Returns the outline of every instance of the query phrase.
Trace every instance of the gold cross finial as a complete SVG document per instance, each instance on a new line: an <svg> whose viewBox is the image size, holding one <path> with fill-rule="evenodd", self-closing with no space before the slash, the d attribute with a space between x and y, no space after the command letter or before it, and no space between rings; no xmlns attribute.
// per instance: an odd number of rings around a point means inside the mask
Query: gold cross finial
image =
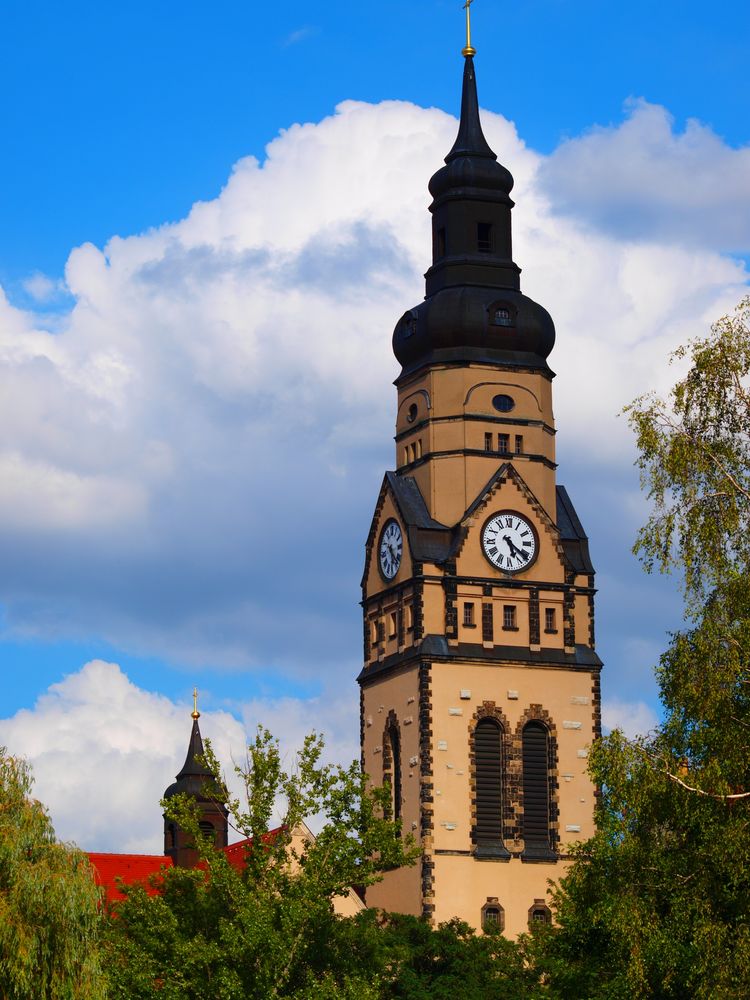
<svg viewBox="0 0 750 1000"><path fill-rule="evenodd" d="M200 717L200 713L197 708L197 699L198 695L197 688L194 687L193 695L194 703L194 708L191 714L192 718L196 720Z"/></svg>
<svg viewBox="0 0 750 1000"><path fill-rule="evenodd" d="M476 54L476 50L471 46L471 22L470 7L474 0L465 0L463 7L466 12L466 44L462 51L462 55L465 57L473 56Z"/></svg>

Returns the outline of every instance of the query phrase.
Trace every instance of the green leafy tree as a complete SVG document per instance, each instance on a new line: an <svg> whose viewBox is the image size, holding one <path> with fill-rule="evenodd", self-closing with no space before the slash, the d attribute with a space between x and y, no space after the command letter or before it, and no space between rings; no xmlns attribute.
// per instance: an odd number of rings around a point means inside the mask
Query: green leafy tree
<svg viewBox="0 0 750 1000"><path fill-rule="evenodd" d="M163 803L170 816L193 836L203 858L204 870L167 870L160 895L150 897L141 889L130 890L111 920L108 941L112 996L125 998L156 997L166 1000L189 998L259 998L378 997L380 987L371 967L364 971L350 947L341 947L341 919L334 914L333 899L346 896L352 887L372 884L390 867L413 862L416 854L410 837L402 836L398 825L383 818L388 794L383 789L372 790L356 763L347 768L321 764L322 738L308 735L291 768L285 768L277 741L262 726L248 748L247 765L235 769L244 787L243 798L228 801L233 827L250 840L239 871L201 835L194 801L178 797ZM323 817L323 827L314 839L299 836L307 816ZM208 744L205 760L215 776L217 798L224 798L218 764Z"/></svg>
<svg viewBox="0 0 750 1000"><path fill-rule="evenodd" d="M99 896L86 855L56 840L51 822L43 806L31 797L32 781L29 765L0 747L0 997L6 1000L96 1000L104 996L104 982L99 963L98 938L100 925Z"/></svg>
<svg viewBox="0 0 750 1000"><path fill-rule="evenodd" d="M748 995L750 982L750 299L745 299L733 314L713 325L710 335L675 352L675 361L688 367L665 401L651 395L636 400L627 410L637 436L642 482L654 508L634 547L648 568L680 572L685 592L685 628L673 635L657 671L664 712L664 722L649 736L630 742L617 730L592 750L590 768L602 791L596 836L578 850L578 859L556 892L558 927L535 940L536 959L548 975L552 995L580 999L590 997L718 998Z"/></svg>
<svg viewBox="0 0 750 1000"><path fill-rule="evenodd" d="M388 914L379 917L379 931L385 959L384 966L392 970L392 979L384 984L381 996L386 1000L501 1000L530 1000L535 994L537 976L525 961L523 951L498 931L478 934L467 924L457 919L441 924L436 929L424 920L404 915Z"/></svg>

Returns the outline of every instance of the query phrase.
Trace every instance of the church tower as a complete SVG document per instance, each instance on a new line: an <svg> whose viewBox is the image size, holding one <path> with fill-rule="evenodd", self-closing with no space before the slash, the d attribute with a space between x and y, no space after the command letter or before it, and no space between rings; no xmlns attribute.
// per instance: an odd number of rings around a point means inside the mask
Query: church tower
<svg viewBox="0 0 750 1000"><path fill-rule="evenodd" d="M224 802L219 802L213 793L215 782L211 772L201 761L205 752L198 720L200 716L197 706L197 690L194 694L194 708L191 715L193 722L185 761L174 782L165 791L164 798L168 799L178 794L185 794L195 799L200 809L199 825L203 834L213 836L216 848L226 848L228 841L228 812ZM165 815L164 820L164 854L171 857L175 865L182 867L195 867L201 859L190 835Z"/></svg>
<svg viewBox="0 0 750 1000"><path fill-rule="evenodd" d="M466 40L460 131L443 165L431 179L432 265L426 273L426 299L398 320L392 346L402 369L397 379L396 470L385 474L367 541L363 581L364 665L360 675L362 761L373 780L391 788L391 813L421 844L421 860L416 866L392 871L367 893L367 904L444 920L457 916L476 927L497 922L513 937L535 920L550 920L546 881L562 876L570 843L592 836L595 791L586 769L587 749L600 730L599 659L594 650L594 576L586 536L565 489L557 483L551 370L546 362L555 342L554 322L544 308L522 294L511 243L512 176L489 147L480 124L472 47Z"/></svg>

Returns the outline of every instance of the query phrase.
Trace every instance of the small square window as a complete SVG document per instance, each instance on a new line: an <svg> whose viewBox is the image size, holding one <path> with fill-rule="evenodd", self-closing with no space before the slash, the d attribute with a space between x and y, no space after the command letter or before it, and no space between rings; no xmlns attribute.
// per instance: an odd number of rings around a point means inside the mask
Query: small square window
<svg viewBox="0 0 750 1000"><path fill-rule="evenodd" d="M397 616L395 612L390 614L389 618L390 624L390 632L389 634L391 638L395 637L397 633Z"/></svg>
<svg viewBox="0 0 750 1000"><path fill-rule="evenodd" d="M543 901L536 901L529 911L529 927L541 924L551 924L552 921L551 912L547 906Z"/></svg>
<svg viewBox="0 0 750 1000"><path fill-rule="evenodd" d="M503 608L503 630L517 630L517 626L516 607L513 605L505 605Z"/></svg>
<svg viewBox="0 0 750 1000"><path fill-rule="evenodd" d="M515 452L517 455L523 453L523 436L516 434L515 437Z"/></svg>
<svg viewBox="0 0 750 1000"><path fill-rule="evenodd" d="M513 325L513 323L510 309L506 307L499 307L494 312L493 321L494 325L509 327Z"/></svg>
<svg viewBox="0 0 750 1000"><path fill-rule="evenodd" d="M488 904L483 907L482 912L482 925L483 929L493 931L500 931L504 930L504 917L503 908L496 904L492 905Z"/></svg>
<svg viewBox="0 0 750 1000"><path fill-rule="evenodd" d="M498 452L501 454L509 454L510 450L510 435L505 433L498 433Z"/></svg>
<svg viewBox="0 0 750 1000"><path fill-rule="evenodd" d="M553 608L545 608L545 633L557 633L556 622L556 610Z"/></svg>
<svg viewBox="0 0 750 1000"><path fill-rule="evenodd" d="M481 253L491 253L493 249L493 226L489 223L477 223L477 250Z"/></svg>
<svg viewBox="0 0 750 1000"><path fill-rule="evenodd" d="M491 433L485 433L484 438L484 443L485 451L491 452L493 448L493 437Z"/></svg>
<svg viewBox="0 0 750 1000"><path fill-rule="evenodd" d="M470 603L464 603L463 608L463 624L467 627L475 627L474 608L474 604L469 602Z"/></svg>

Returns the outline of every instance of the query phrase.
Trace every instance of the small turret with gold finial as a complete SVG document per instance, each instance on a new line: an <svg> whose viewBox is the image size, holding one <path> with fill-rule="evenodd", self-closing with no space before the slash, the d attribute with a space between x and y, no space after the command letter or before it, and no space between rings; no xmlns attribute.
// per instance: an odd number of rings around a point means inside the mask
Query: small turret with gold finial
<svg viewBox="0 0 750 1000"><path fill-rule="evenodd" d="M194 707L191 716L195 721L200 717L200 713L197 708L197 698L198 696L197 687L194 687L193 695L194 703Z"/></svg>

